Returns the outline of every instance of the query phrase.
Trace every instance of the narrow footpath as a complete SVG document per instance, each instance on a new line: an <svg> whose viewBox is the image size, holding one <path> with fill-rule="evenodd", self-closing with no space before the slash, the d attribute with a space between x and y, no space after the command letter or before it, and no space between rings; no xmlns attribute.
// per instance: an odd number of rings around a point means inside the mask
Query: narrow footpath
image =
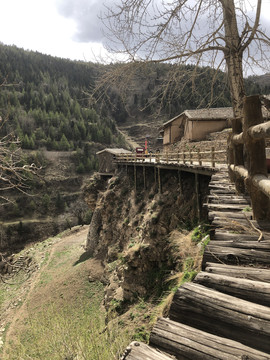
<svg viewBox="0 0 270 360"><path fill-rule="evenodd" d="M191 283L186 283L177 290L171 306L168 318L160 318L157 322L151 333L149 345L133 342L127 349L121 360L157 360L186 359L195 360L199 359L240 360L270 360L270 222L256 222L251 218L250 198L236 195L235 185L230 182L227 171L221 171L212 176L207 204L209 215L213 228L210 241L205 250L202 265L202 270Z"/></svg>

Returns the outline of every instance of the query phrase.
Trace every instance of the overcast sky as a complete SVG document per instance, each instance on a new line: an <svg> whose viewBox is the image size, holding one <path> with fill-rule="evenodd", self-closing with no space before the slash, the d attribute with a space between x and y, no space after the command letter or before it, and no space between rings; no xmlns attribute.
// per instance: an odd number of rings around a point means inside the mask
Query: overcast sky
<svg viewBox="0 0 270 360"><path fill-rule="evenodd" d="M42 53L60 57L78 60L94 61L105 54L102 45L104 41L99 16L103 8L103 3L109 4L113 4L115 0L0 0L0 12L1 16L0 27L0 42L7 44L13 44L24 49L38 51ZM268 21L270 27L270 0L263 0L263 7L262 16Z"/></svg>

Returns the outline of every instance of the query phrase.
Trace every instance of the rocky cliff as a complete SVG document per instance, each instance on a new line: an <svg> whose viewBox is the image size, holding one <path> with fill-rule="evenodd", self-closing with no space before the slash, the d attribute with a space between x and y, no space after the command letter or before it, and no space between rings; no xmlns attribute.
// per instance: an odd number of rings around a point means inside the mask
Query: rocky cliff
<svg viewBox="0 0 270 360"><path fill-rule="evenodd" d="M105 305L108 309L112 303L130 303L141 297L158 296L165 290L169 283L168 279L173 279L175 274L184 271L184 265L189 254L196 257L199 253L197 245L185 236L188 231L195 227L198 222L196 215L196 207L194 174L188 173L181 173L181 183L177 171L167 171L162 173L162 193L159 193L154 180L154 176L148 175L146 190L138 178L136 192L131 168L130 175L125 172L119 173L104 184L102 189L92 185L88 190L88 197L93 198L98 193L96 204L88 234L86 247L89 255L101 259L105 268L106 286L105 297ZM207 192L209 177L201 177L200 186L202 201Z"/></svg>

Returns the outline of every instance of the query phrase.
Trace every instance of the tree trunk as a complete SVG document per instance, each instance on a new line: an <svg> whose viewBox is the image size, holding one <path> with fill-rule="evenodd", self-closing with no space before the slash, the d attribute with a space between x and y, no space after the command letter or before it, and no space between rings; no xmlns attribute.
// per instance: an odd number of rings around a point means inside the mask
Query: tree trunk
<svg viewBox="0 0 270 360"><path fill-rule="evenodd" d="M243 57L240 35L239 37L235 8L234 0L220 0L223 8L223 12L225 36L226 49L224 53L227 68L228 78L230 88L234 119L232 122L232 134L238 134L242 132L243 102L245 94L242 63ZM233 145L229 145L228 160L229 164L244 165L243 146L242 144ZM237 191L243 193L245 192L244 180L235 177L230 170L230 177L235 183Z"/></svg>

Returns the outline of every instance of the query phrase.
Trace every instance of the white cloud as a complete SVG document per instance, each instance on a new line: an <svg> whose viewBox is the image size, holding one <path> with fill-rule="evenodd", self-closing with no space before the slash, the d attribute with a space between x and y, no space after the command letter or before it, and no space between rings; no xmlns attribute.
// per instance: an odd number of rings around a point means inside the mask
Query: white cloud
<svg viewBox="0 0 270 360"><path fill-rule="evenodd" d="M61 16L58 11L55 0L1 0L0 5L1 20L0 25L0 41L6 44L16 45L25 49L33 50L59 57L86 60L94 60L94 55L99 56L103 49L102 45L98 43L92 45L90 41L86 43L80 43L73 38L76 33L78 25L75 18Z"/></svg>

